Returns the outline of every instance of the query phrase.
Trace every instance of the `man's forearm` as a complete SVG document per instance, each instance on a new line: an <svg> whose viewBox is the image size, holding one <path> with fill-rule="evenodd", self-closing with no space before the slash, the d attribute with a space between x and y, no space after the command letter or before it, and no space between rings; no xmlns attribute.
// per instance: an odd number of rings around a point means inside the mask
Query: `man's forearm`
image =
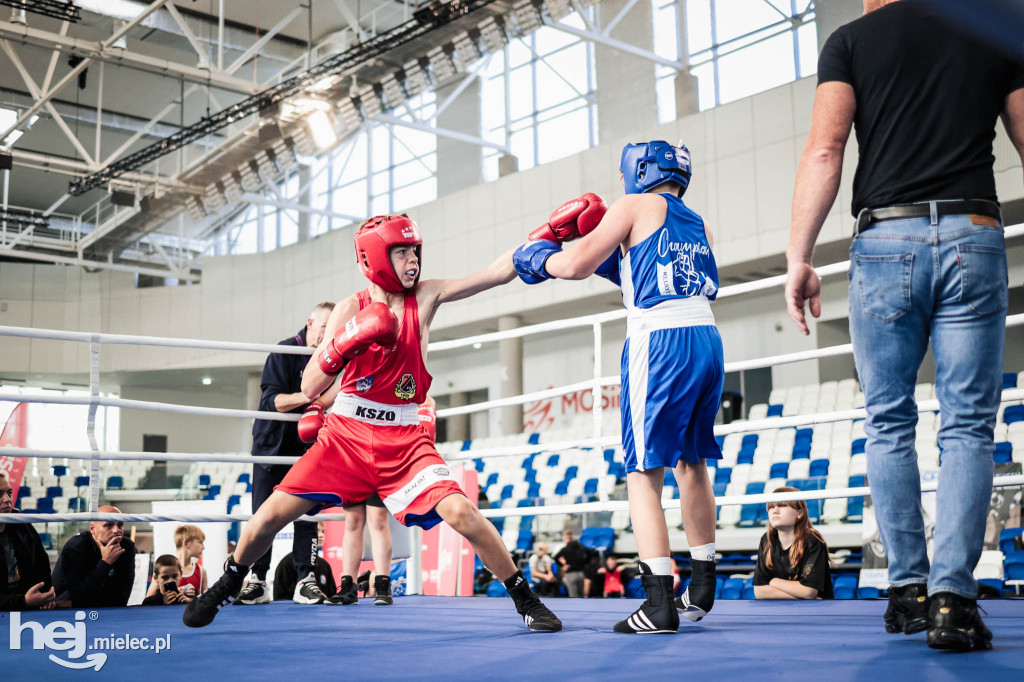
<svg viewBox="0 0 1024 682"><path fill-rule="evenodd" d="M310 402L302 392L296 393L279 393L274 398L274 406L276 411L284 413L289 412L297 408L304 406Z"/></svg>
<svg viewBox="0 0 1024 682"><path fill-rule="evenodd" d="M813 149L807 148L802 154L796 178L792 208L792 225L787 257L788 261L810 262L814 246L825 219L837 195L840 182L843 156L842 151L827 149Z"/></svg>

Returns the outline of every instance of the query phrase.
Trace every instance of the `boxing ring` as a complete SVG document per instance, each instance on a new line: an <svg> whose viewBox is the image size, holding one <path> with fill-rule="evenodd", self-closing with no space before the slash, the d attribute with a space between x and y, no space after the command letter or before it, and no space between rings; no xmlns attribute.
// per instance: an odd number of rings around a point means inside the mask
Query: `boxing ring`
<svg viewBox="0 0 1024 682"><path fill-rule="evenodd" d="M1010 600L982 602L995 637L995 651L963 656L940 654L924 647L923 636L885 635L882 622L885 600L788 603L718 600L710 617L696 625L684 620L679 637L627 637L611 632L611 625L638 605L633 600L569 599L548 601L566 628L559 634L529 632L506 599L406 596L387 609L377 610L366 601L353 607L310 607L281 602L241 609L225 608L213 624L199 631L183 626L180 607L100 609L78 615L72 610L0 615L0 631L9 631L4 674L16 680L85 675L52 660L68 652L32 648L33 640L65 625L93 645L93 638L168 639L156 660L153 650L91 649L76 659L78 669L91 659L105 674L141 678L154 672L259 678L293 671L305 675L338 673L358 679L555 676L636 675L656 679L674 679L698 665L701 672L741 678L756 675L783 677L825 663L835 679L856 679L881 672L910 679L979 678L1007 672L1018 679L1024 674L1024 603ZM298 458L240 456L227 454L100 451L95 434L95 413L102 406L235 418L298 421L298 415L138 401L99 395L101 346L126 344L198 349L312 355L313 349L274 345L0 327L0 335L90 344L90 390L88 396L0 395L0 400L88 406L89 451L63 451L5 448L3 454L15 457L79 460L89 463L88 512L0 515L0 523L43 523L118 520L129 522L244 522L252 516L246 513L182 515L98 513L103 459L181 462L284 463ZM532 335L589 328L593 332L594 372L590 379L559 387L437 411L437 418L476 413L590 390L593 397L593 433L586 438L446 453L449 463L617 445L620 437L604 432L602 389L620 384L619 376L602 376L602 327L625 318L622 310L429 344L430 351L444 351ZM744 434L862 419L866 412L861 408L739 421L714 427L716 435ZM599 479L595 501L482 510L490 518L628 511L627 501L611 499L605 476ZM844 487L786 493L716 496L718 506L761 504L771 501L835 499L870 495L870 487ZM851 344L726 363L726 373L852 354ZM785 275L721 288L719 299L781 287ZM817 268L822 278L848 272L848 261ZM1024 475L996 476L995 487L1024 486ZM1003 390L1002 403L1024 400L1024 388ZM937 399L918 402L920 413L939 409ZM1024 314L1007 316L1006 327L1024 326ZM1006 239L1024 235L1024 225L1006 228ZM309 520L340 520L341 514L318 514ZM678 500L664 499L664 508L678 507Z"/></svg>

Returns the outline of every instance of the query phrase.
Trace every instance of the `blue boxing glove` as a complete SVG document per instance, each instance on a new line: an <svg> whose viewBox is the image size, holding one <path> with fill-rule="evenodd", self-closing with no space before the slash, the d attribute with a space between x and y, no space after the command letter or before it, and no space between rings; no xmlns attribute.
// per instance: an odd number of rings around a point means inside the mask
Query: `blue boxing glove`
<svg viewBox="0 0 1024 682"><path fill-rule="evenodd" d="M553 254L561 252L561 246L555 242L544 240L534 240L525 243L516 249L513 255L513 262L514 268L519 277L527 284L535 284L553 278L545 269L545 263Z"/></svg>
<svg viewBox="0 0 1024 682"><path fill-rule="evenodd" d="M621 251L617 247L604 262L598 266L594 273L595 274L608 280L617 286L621 286L621 282L619 272L619 267L621 259Z"/></svg>

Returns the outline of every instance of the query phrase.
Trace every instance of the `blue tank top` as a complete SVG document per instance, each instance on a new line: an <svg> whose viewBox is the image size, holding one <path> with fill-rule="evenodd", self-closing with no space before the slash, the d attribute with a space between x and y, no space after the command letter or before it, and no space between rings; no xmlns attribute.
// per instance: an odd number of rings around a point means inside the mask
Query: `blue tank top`
<svg viewBox="0 0 1024 682"><path fill-rule="evenodd" d="M663 225L642 242L632 247L620 261L619 270L623 300L627 310L636 308L647 309L667 300L702 296L714 301L718 290L718 274L716 262L708 241L702 218L686 206L680 198L667 194L660 194L667 202L666 218Z"/></svg>

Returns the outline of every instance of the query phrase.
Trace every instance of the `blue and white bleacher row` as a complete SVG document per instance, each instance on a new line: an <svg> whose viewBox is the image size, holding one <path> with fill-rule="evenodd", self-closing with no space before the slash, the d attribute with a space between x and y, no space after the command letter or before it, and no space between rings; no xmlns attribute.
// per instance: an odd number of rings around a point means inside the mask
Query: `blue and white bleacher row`
<svg viewBox="0 0 1024 682"><path fill-rule="evenodd" d="M78 461L74 468L66 463L55 463L44 460L35 460L35 470L24 475L18 493L16 506L24 512L57 513L86 511L88 506L85 498L88 493L89 473ZM153 461L101 460L101 484L104 490L136 489L144 479Z"/></svg>

